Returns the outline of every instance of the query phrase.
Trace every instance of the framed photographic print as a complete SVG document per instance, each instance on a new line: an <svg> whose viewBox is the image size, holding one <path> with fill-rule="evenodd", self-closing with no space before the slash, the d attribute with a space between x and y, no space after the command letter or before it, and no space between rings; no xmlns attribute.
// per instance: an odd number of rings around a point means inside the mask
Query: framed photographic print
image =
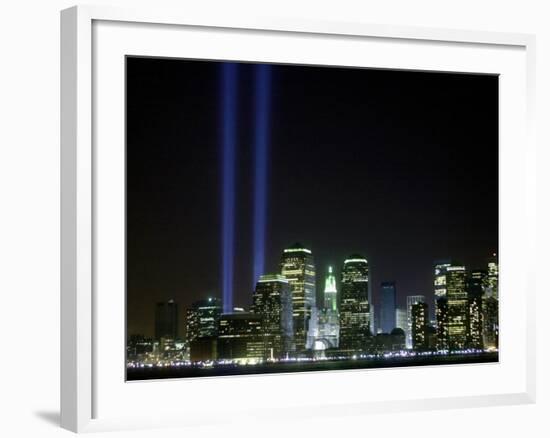
<svg viewBox="0 0 550 438"><path fill-rule="evenodd" d="M236 417L317 415L533 402L534 398L533 288L530 257L534 243L534 148L531 135L534 41L532 36L353 24L263 20L75 6L62 13L62 426L75 431L197 424L214 413L218 421ZM230 394L235 401L229 405L214 394Z"/></svg>

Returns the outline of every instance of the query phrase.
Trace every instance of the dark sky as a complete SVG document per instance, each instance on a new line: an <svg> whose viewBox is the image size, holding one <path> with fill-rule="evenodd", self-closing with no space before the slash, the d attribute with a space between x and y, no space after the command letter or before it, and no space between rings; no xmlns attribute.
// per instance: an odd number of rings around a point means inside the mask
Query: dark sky
<svg viewBox="0 0 550 438"><path fill-rule="evenodd" d="M328 263L335 266L338 274L344 259L352 253L361 253L369 260L375 307L380 281L397 281L398 304L403 304L407 295L423 294L431 299L433 260L444 258L458 259L470 269L486 266L487 257L498 249L498 80L497 76L286 65L275 65L272 71L266 268L276 273L282 248L299 240L314 252L320 290ZM147 58L127 58L127 290L128 332L153 335L154 303L172 298L179 303L182 323L185 308L195 299L221 295L220 219L220 66L218 62ZM237 217L235 263L235 305L249 306L252 292L252 202L254 130L254 64L239 64Z"/></svg>

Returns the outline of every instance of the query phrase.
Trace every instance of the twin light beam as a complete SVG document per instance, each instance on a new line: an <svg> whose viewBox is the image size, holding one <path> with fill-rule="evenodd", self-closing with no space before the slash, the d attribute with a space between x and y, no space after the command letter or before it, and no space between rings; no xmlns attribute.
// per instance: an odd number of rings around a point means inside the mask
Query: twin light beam
<svg viewBox="0 0 550 438"><path fill-rule="evenodd" d="M223 309L226 314L233 311L233 304L235 225L236 200L235 191L236 184L237 148L238 81L239 65L234 63L223 63L221 78L222 112L221 116L222 132L221 144L222 148L222 194L222 226L221 230L222 252L222 285ZM253 286L265 270L265 244L267 213L267 183L269 139L269 123L271 102L271 66L262 64L254 67L255 82L254 95L255 99L254 106L254 173L253 216Z"/></svg>

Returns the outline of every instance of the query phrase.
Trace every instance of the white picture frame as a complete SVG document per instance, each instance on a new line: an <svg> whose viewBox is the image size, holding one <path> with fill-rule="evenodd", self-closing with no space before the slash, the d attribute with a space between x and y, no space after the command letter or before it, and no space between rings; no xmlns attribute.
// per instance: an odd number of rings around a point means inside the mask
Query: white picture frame
<svg viewBox="0 0 550 438"><path fill-rule="evenodd" d="M535 276L529 254L534 254L535 189L535 148L533 132L535 38L531 35L376 25L363 23L318 22L292 18L198 15L192 11L134 10L105 7L79 6L61 11L61 427L77 432L198 424L212 418L212 411L220 422L248 416L267 416L288 417L361 414L375 412L530 403L535 401ZM102 268L104 247L98 243L99 236L111 233L123 234L119 226L111 229L97 207L103 203L116 207L120 198L106 194L105 187L118 182L109 179L120 166L120 155L96 154L99 143L119 140L121 115L118 101L109 117L117 134L108 133L103 123L105 103L100 90L115 90L115 98L120 100L121 88L120 65L110 65L108 60L127 52L127 41L118 34L122 30L132 34L132 54L150 54L163 47L157 56L178 56L160 35L183 29L214 39L219 32L233 32L240 41L252 41L268 34L270 47L277 47L277 39L302 38L313 44L316 38L334 38L339 48L351 44L385 44L403 55L415 46L422 50L442 53L446 50L484 50L489 59L471 58L478 67L467 70L503 74L511 93L501 100L501 142L516 146L500 158L503 171L500 187L501 238L507 242L500 255L504 298L509 283L516 292L515 310L503 304L503 357L495 370L510 368L501 375L510 383L500 391L488 384L478 392L459 389L427 393L411 384L408 392L384 394L378 389L372 394L347 398L338 389L341 385L388 379L399 381L406 376L413 381L429 374L458 373L452 378L459 379L460 367L435 369L431 367L413 370L357 370L323 374L332 400L321 400L314 395L299 405L285 403L276 389L291 385L312 385L319 376L312 372L285 376L247 376L223 378L216 384L228 391L240 388L240 406L226 412L214 403L207 412L196 402L192 412L181 402L168 411L162 403L148 409L149 415L120 408L141 392L146 397L166 393L169 404L171 385L184 385L200 399L201 388L212 388L216 379L139 383L119 382L121 391L109 392L114 378L119 380L121 364L115 352L111 362L108 355L120 347L119 331L124 322L123 297L109 311L98 295L110 279ZM247 56L233 53L214 43L195 47L207 59L274 60L276 56L251 45ZM427 62L408 58L406 68L381 56L373 66L447 71L459 63L462 54L447 62L444 56ZM274 404L261 408L245 397L260 383L272 389ZM322 62L320 56L333 56L336 65L351 65L333 48L308 63ZM507 330L505 316L517 311L517 328ZM116 333L112 346L103 333ZM484 373L484 367L470 367L468 372ZM147 43L139 38L147 28ZM515 169L515 178L510 178L507 169ZM120 318L107 327L103 321L116 319ZM512 209L513 205L521 205L516 214ZM290 62L302 61L298 54Z"/></svg>

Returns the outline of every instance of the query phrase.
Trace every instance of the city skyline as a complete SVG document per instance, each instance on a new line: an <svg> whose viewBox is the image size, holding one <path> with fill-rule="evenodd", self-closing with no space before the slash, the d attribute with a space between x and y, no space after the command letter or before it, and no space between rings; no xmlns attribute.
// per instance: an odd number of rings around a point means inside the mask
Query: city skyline
<svg viewBox="0 0 550 438"><path fill-rule="evenodd" d="M126 57L126 334L158 337L166 351L172 351L177 336L157 336L177 326L179 337L204 310L217 322L194 340L195 357L233 357L236 350L249 356L268 349L275 360L285 354L298 358L322 349L348 357L402 348L410 350L415 342L430 352L436 341L438 351L498 342L498 315L498 299L484 296L497 288L499 264L488 265L488 259L498 252L498 76L494 75L156 58ZM367 340L378 331L383 314L386 335ZM394 321L407 327L386 333ZM434 334L423 322L439 321ZM469 279L467 271L479 270L479 278ZM232 343L235 336L249 339L241 345ZM382 295L382 284L393 285Z"/></svg>
<svg viewBox="0 0 550 438"><path fill-rule="evenodd" d="M388 333L394 328L412 329L412 306L418 303L426 304L428 309L427 320L428 325L436 320L435 310L437 305L436 292L441 287L437 285L439 261L434 261L431 267L431 271L433 279L432 290L425 294L416 294L406 295L402 303L395 300L390 306L393 324L390 329L383 327L387 324L381 315L381 308L374 315L370 313L369 322L374 316L376 331L371 334ZM314 268L324 283L321 292L316 294L315 306L320 309L332 308L340 313L342 296L342 269L338 269L339 264L326 266L326 270ZM176 323L179 327L178 334L180 338L189 338L188 328L190 316L189 311L196 305L219 307L219 314L232 313L236 310L245 311L254 307L254 289L247 303L235 303L232 311L224 312L223 307L223 302L220 297L212 295L197 296L189 307L176 310L178 316L169 316L177 321L184 321L184 323ZM471 288L478 288L477 294L481 297L484 293L483 276L490 278L489 272L490 266L497 262L497 257L494 252L490 257L486 257L486 267L479 267L471 268L454 260L453 264L459 266L464 276L464 293ZM172 297L167 300L155 303L155 311L151 312L155 323L154 336L152 333L136 332L132 333L128 331L128 335L141 335L159 340L157 316L160 307L170 306L179 307L177 302ZM260 275L260 280L271 277L288 282L288 278L278 272L276 267ZM390 286L394 291L397 287L396 282L389 280L376 285L369 286L371 290L381 290ZM364 257L357 254L351 254L341 262L340 267L345 267L347 260L355 261L355 257ZM406 314L405 323L398 324L398 313L402 309ZM289 249L295 249L299 246L309 250L306 246L297 242ZM407 337L406 341L409 349L412 345L412 339ZM330 292L327 299L327 287L333 287ZM311 255L314 261L314 255L312 250ZM428 297L433 297L428 303ZM492 289L498 287L492 285ZM371 271L367 271L369 276Z"/></svg>
<svg viewBox="0 0 550 438"><path fill-rule="evenodd" d="M486 269L470 269L455 262L439 261L433 265L435 321L429 317L430 306L423 295L407 296L404 320L397 315L403 311L394 300L387 310L394 313L392 328L380 329L389 322L374 318L369 302L369 263L361 254L352 254L343 261L339 286L332 265L324 272L325 284L322 301L311 299L314 288L312 278L317 270L312 251L298 243L282 250L279 271L259 275L250 306L227 309L219 298L204 297L194 302L186 311L186 334L179 337L178 304L172 300L155 305L155 338L135 334L129 336L127 350L128 378L132 380L154 378L297 371L297 366L309 371L356 368L358 361L365 367L487 362L498 360L498 263L496 257L488 260ZM391 288L395 293L395 282L382 282L380 288Z"/></svg>
<svg viewBox="0 0 550 438"><path fill-rule="evenodd" d="M323 283L323 289L316 291L316 303L320 305L324 302L325 298L324 294L326 278L326 272L330 271L335 280L335 285L337 290L336 301L340 304L341 294L341 283L342 264L337 263L324 266L326 269L321 268L316 276L315 284ZM433 286L423 294L411 293L403 295L401 300L397 300L393 301L393 308L397 310L400 309L409 310L409 300L421 296L424 301L430 301L428 308L428 315L430 320L435 320L435 304L437 286ZM398 288L397 282L391 279L386 279L378 284L370 285L371 296L378 297L378 303L380 307L374 311L375 324L378 330L383 326L381 290L390 283L394 289ZM193 302L190 303L189 308L198 302L215 300L219 302L223 309L223 301L220 294L194 294ZM154 338L153 333L157 331L154 311L149 316L152 322L151 327L151 331L134 331L128 330L128 335L142 335ZM234 308L249 308L253 303L253 296L254 290L252 290L248 299L244 301L234 302ZM187 319L186 313L188 308L180 307L178 311L178 319L184 321ZM177 303L175 298L167 295L166 300L155 302L154 305L157 306L161 303ZM488 270L481 265L468 270L463 270L466 272L478 273L484 269ZM489 256L485 257L485 265L487 265L496 259L496 253L493 253ZM441 261L435 260L428 270L432 276L435 269ZM278 272L275 267L262 275L273 275ZM183 329L186 324L180 324L179 336L185 336ZM393 322L397 321L397 313L393 312ZM455 257L455 263L465 266L467 265L457 262ZM343 259L348 259L354 255L352 254ZM407 321L411 317L407 315ZM398 323L393 327L399 327ZM299 241L294 244L299 245ZM306 248L306 245L300 245Z"/></svg>

